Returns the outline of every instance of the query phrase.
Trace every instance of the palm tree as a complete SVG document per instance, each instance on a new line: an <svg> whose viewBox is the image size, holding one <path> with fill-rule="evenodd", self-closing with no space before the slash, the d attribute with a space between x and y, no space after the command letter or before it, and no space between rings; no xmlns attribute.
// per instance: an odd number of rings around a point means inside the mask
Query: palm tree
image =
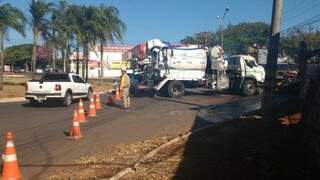
<svg viewBox="0 0 320 180"><path fill-rule="evenodd" d="M13 7L9 4L4 4L0 6L0 68L0 90L3 90L3 81L4 59L3 55L4 43L4 37L8 35L7 33L10 28L14 29L15 30L19 33L25 36L25 28L26 20L24 14L18 9L14 7Z"/></svg>
<svg viewBox="0 0 320 180"><path fill-rule="evenodd" d="M60 0L62 1L59 1L59 5L53 11L51 21L52 30L49 34L50 38L48 40L52 42L52 46L54 49L58 49L60 50L63 63L63 71L65 72L69 71L69 69L67 65L67 57L69 53L71 46L72 36L72 32L70 28L69 27L70 21L70 17L68 17L68 13L69 5L64 0Z"/></svg>
<svg viewBox="0 0 320 180"><path fill-rule="evenodd" d="M122 41L123 37L123 33L126 28L124 23L120 18L118 9L112 6L107 6L103 4L101 4L99 8L99 13L100 11L99 18L97 18L97 20L100 24L98 34L98 36L100 40L100 64L101 70L100 77L100 81L101 85L103 83L104 71L103 52L103 48L107 41L112 42L114 42L114 38L115 39Z"/></svg>
<svg viewBox="0 0 320 180"><path fill-rule="evenodd" d="M82 40L83 44L84 60L86 63L86 68L85 79L88 80L88 73L89 65L88 67L89 49L91 47L95 47L96 42L98 39L100 29L101 30L100 26L99 17L99 10L98 8L93 6L85 7L83 5L83 12L84 12L82 24L80 28L82 33L81 32Z"/></svg>
<svg viewBox="0 0 320 180"><path fill-rule="evenodd" d="M36 60L37 62L36 56L38 39L40 35L44 37L46 36L50 26L49 27L50 22L47 18L48 12L52 11L53 5L53 3L47 3L42 0L32 0L30 5L29 6L29 12L31 16L30 20L30 24L32 28L33 38L32 62L31 65L32 76L34 77L36 68Z"/></svg>
<svg viewBox="0 0 320 180"><path fill-rule="evenodd" d="M83 24L84 18L83 19L84 13L84 7L76 5L71 5L68 10L67 13L67 17L69 20L69 28L71 31L76 41L76 50L77 54L76 69L76 73L78 74L80 73L79 68L79 54L80 48L83 43L83 33L82 28L81 30ZM82 63L82 75L84 78L84 63Z"/></svg>

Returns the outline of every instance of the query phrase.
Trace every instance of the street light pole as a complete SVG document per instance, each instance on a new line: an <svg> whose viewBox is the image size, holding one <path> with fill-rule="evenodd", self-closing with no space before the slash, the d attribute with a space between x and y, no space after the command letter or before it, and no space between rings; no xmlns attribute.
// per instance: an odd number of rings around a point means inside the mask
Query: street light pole
<svg viewBox="0 0 320 180"><path fill-rule="evenodd" d="M224 12L224 14L222 18L221 29L221 46L223 50L224 47L224 19L227 13L230 9L231 8L227 7L226 8Z"/></svg>

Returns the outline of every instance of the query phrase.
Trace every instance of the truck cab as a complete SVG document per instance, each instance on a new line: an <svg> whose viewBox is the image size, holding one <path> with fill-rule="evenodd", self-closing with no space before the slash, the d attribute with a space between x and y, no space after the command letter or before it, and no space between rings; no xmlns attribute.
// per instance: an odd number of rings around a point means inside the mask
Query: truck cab
<svg viewBox="0 0 320 180"><path fill-rule="evenodd" d="M254 57L247 55L234 55L229 57L228 62L228 70L230 81L230 89L241 89L243 94L249 96L249 95L253 95L257 93L260 87L262 87L265 77L265 71L263 67L263 66L257 64L256 60Z"/></svg>

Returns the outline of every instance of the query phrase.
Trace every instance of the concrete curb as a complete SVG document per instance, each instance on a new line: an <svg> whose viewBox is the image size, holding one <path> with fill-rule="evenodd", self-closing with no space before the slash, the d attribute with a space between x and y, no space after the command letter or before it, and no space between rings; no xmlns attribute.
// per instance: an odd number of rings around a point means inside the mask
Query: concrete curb
<svg viewBox="0 0 320 180"><path fill-rule="evenodd" d="M124 169L115 175L108 179L111 180L117 180L128 174L128 173L135 172L142 162L152 157L156 154L162 149L171 145L174 143L179 141L179 140L188 138L191 135L199 132L214 126L217 124L210 124L212 125L205 126L194 130L179 136L159 146L148 153L138 160L132 167L128 167Z"/></svg>
<svg viewBox="0 0 320 180"><path fill-rule="evenodd" d="M2 98L0 99L0 103L4 103L15 102L22 102L26 101L25 97L18 97L16 98Z"/></svg>

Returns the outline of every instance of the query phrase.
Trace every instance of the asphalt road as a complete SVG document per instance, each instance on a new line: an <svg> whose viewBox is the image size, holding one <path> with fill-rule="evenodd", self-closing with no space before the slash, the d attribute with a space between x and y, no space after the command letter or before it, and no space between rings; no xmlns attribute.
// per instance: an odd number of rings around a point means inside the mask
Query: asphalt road
<svg viewBox="0 0 320 180"><path fill-rule="evenodd" d="M3 149L5 145L5 140L4 135L6 131L14 131L14 140L23 177L26 179L42 179L56 167L64 167L73 166L72 161L79 157L96 153L112 145L122 143L128 143L166 135L175 136L187 132L193 127L195 120L195 116L199 108L207 105L224 103L238 99L239 96L210 92L212 91L197 90L195 91L189 91L182 99L175 99L160 97L138 97L132 98L132 112L127 112L117 107L112 107L104 105L103 110L98 110L98 117L88 119L89 122L81 125L81 129L84 139L77 141L69 140L66 135L71 126L71 118L73 110L77 106L77 102L70 107L57 107L52 105L37 107L31 107L27 102L15 103L0 103L0 148ZM106 96L102 96L102 101L106 101ZM87 101L84 108L88 108Z"/></svg>

